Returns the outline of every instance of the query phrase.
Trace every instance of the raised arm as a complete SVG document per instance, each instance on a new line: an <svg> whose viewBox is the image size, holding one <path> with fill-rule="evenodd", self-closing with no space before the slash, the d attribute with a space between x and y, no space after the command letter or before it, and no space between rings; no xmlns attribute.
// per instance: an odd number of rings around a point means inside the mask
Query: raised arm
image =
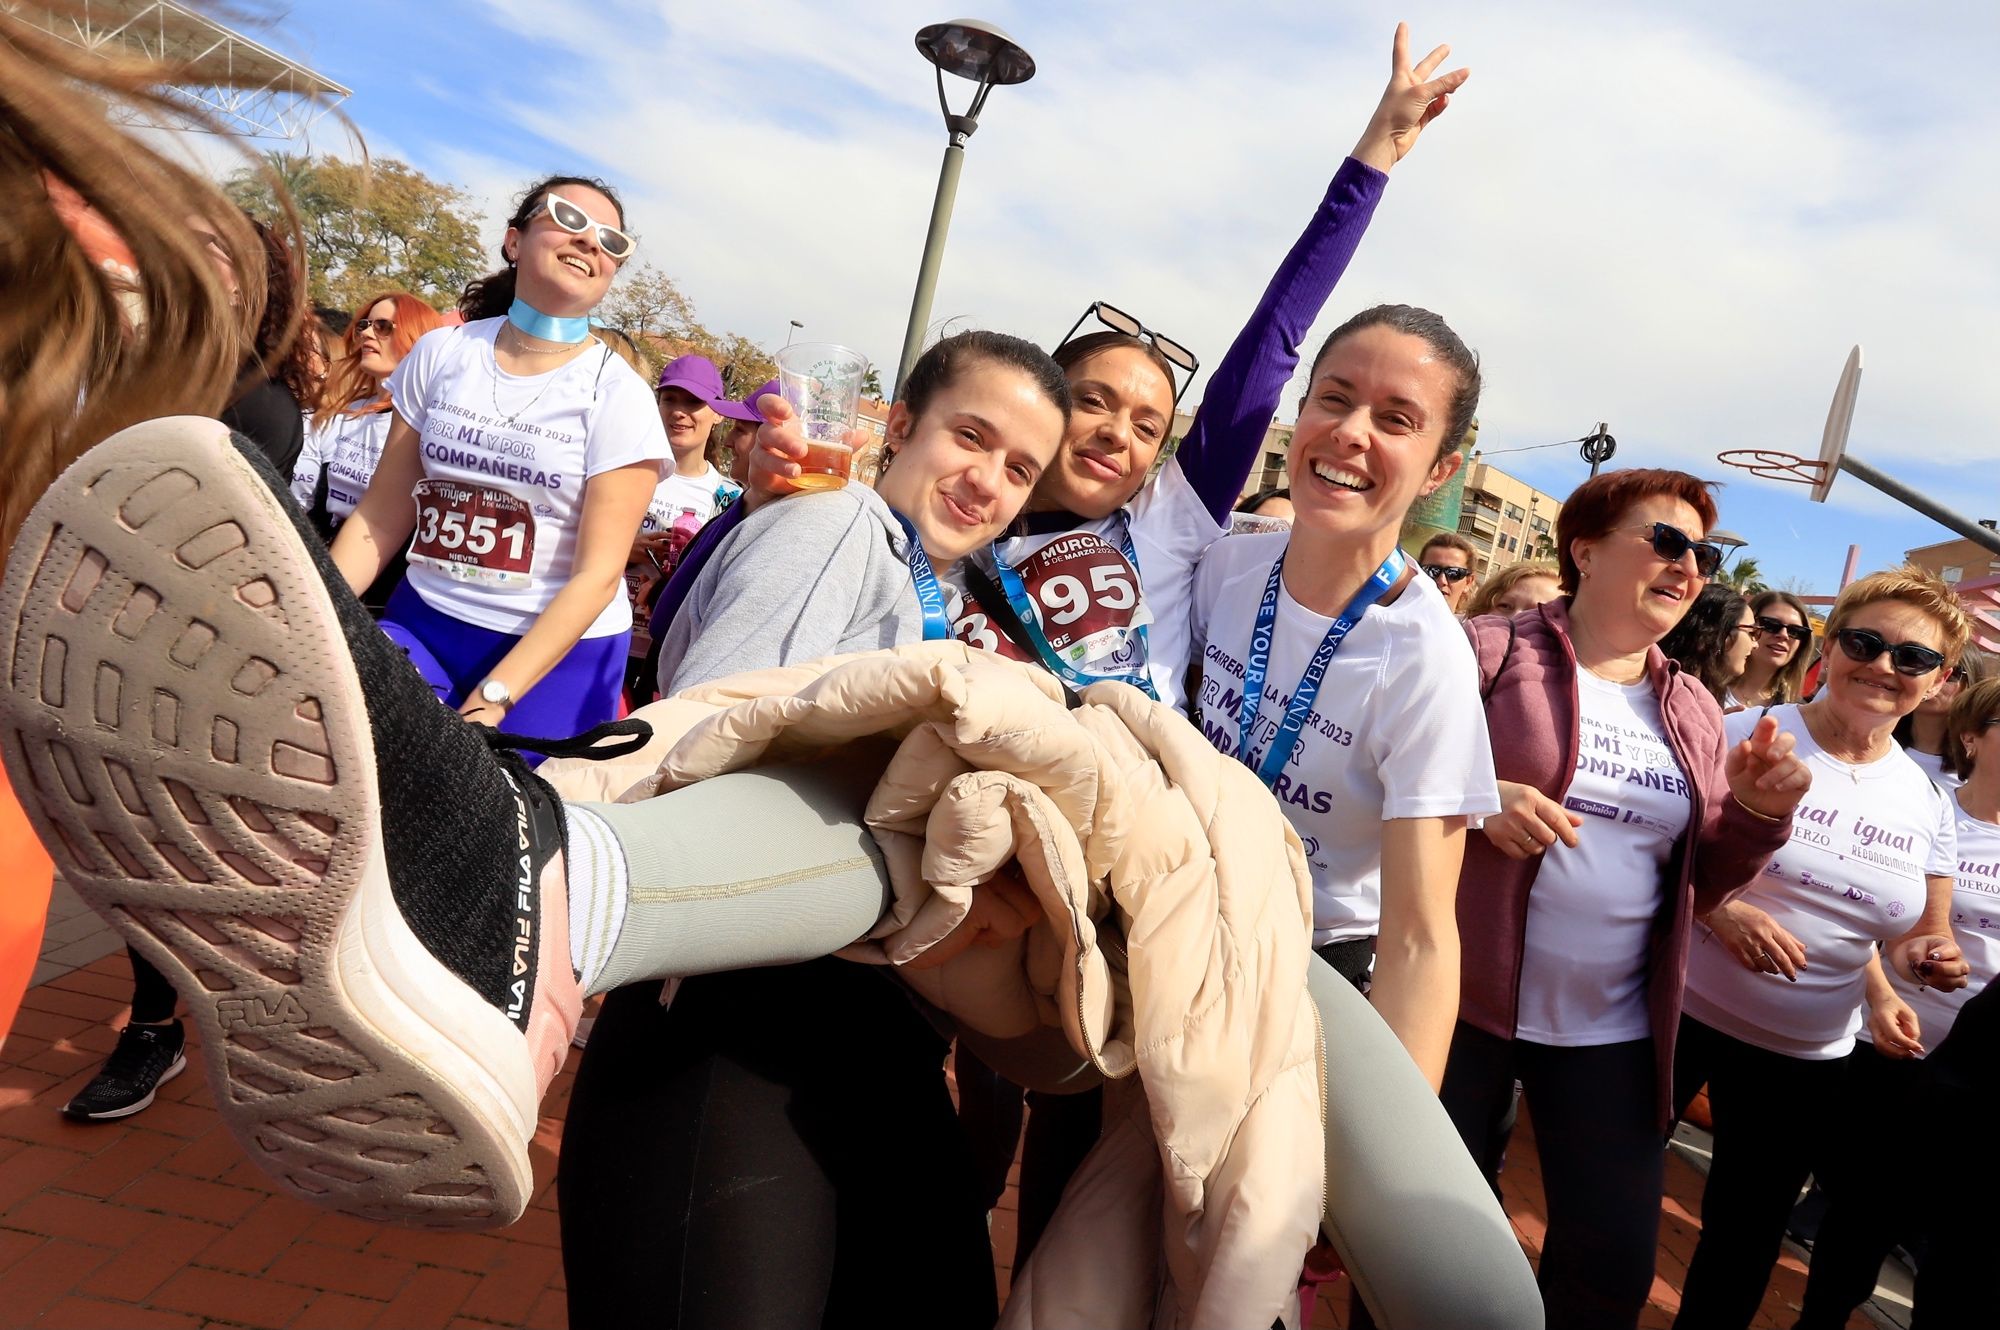
<svg viewBox="0 0 2000 1330"><path fill-rule="evenodd" d="M1217 522L1224 523L1259 455L1268 426L1299 360L1299 348L1350 262L1385 187L1388 171L1411 150L1424 128L1447 108L1450 95L1470 77L1465 68L1432 78L1451 48L1440 45L1413 68L1409 62L1407 25L1399 23L1394 42L1391 80L1353 152L1342 164L1306 228L1285 257L1239 336L1212 372L1191 428L1173 456Z"/></svg>

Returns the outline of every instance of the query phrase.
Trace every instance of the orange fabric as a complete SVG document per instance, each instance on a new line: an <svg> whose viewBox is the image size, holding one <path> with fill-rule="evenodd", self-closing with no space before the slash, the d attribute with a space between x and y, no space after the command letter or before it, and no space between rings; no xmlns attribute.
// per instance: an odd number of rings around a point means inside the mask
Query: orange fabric
<svg viewBox="0 0 2000 1330"><path fill-rule="evenodd" d="M37 959L52 886L53 865L37 840L7 781L5 769L0 767L0 1044L11 1028Z"/></svg>

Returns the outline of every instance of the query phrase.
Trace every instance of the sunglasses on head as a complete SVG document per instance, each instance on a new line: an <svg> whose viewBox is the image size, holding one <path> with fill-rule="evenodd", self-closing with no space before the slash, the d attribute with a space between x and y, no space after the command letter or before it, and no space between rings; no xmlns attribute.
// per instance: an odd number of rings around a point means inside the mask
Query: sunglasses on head
<svg viewBox="0 0 2000 1330"><path fill-rule="evenodd" d="M1088 320L1093 319L1110 330L1148 342L1172 365L1184 371L1185 376L1176 384L1174 400L1176 406L1199 366L1198 358L1183 344L1153 332L1131 315L1102 301L1096 301L1089 306L1057 344L1058 349L1075 338L1078 329Z"/></svg>
<svg viewBox="0 0 2000 1330"><path fill-rule="evenodd" d="M392 336L396 326L394 319L359 318L354 320L351 326L354 337L358 338L372 330L384 338Z"/></svg>
<svg viewBox="0 0 2000 1330"><path fill-rule="evenodd" d="M1649 541L1653 550L1660 558L1669 563L1676 563L1690 550L1694 551L1697 574L1704 578L1711 578L1719 569L1723 558L1722 548L1714 543L1695 540L1665 521L1649 524L1638 524L1627 529L1650 531Z"/></svg>
<svg viewBox="0 0 2000 1330"><path fill-rule="evenodd" d="M554 193L547 193L521 218L523 228L537 216L546 213L557 226L574 234L590 234L594 228L597 246L615 262L622 263L636 251L636 238L616 227L593 220L582 208Z"/></svg>
<svg viewBox="0 0 2000 1330"><path fill-rule="evenodd" d="M1833 635L1847 657L1854 662L1865 664L1873 661L1887 651L1895 672L1908 676L1919 677L1937 670L1946 661L1943 653L1914 642L1890 643L1878 633L1866 629L1844 628Z"/></svg>
<svg viewBox="0 0 2000 1330"><path fill-rule="evenodd" d="M1810 642L1812 635L1810 628L1801 624L1786 623L1771 616L1758 616L1755 625L1756 630L1765 635L1783 635L1802 645Z"/></svg>
<svg viewBox="0 0 2000 1330"><path fill-rule="evenodd" d="M1456 583L1472 576L1471 569L1459 566L1433 565L1421 565L1423 572L1435 580L1441 580L1451 583Z"/></svg>

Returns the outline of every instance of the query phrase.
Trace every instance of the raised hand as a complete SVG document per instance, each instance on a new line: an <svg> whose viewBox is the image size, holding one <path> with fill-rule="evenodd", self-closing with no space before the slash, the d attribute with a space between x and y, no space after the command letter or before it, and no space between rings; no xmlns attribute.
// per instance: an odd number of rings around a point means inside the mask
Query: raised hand
<svg viewBox="0 0 2000 1330"><path fill-rule="evenodd" d="M1368 125L1351 156L1386 173L1412 149L1424 129L1448 108L1450 98L1471 76L1467 67L1432 77L1451 51L1449 45L1439 45L1413 67L1410 62L1408 24L1399 23L1394 36L1391 79Z"/></svg>
<svg viewBox="0 0 2000 1330"><path fill-rule="evenodd" d="M1559 841L1571 847L1577 846L1581 819L1531 785L1499 781L1501 811L1485 819L1480 830L1500 852L1512 859L1524 860L1540 854Z"/></svg>
<svg viewBox="0 0 2000 1330"><path fill-rule="evenodd" d="M1725 775L1733 796L1743 807L1760 816L1776 821L1790 814L1811 784L1810 768L1794 753L1795 741L1792 735L1779 733L1777 721L1768 715L1761 718L1751 734L1731 749L1725 758Z"/></svg>
<svg viewBox="0 0 2000 1330"><path fill-rule="evenodd" d="M796 412L786 400L776 394L766 394L755 404L764 421L758 429L747 469L743 501L747 510L754 509L767 500L799 492L795 480L802 472L799 463L807 456L807 446L796 420ZM849 444L857 453L869 442L870 436L864 430L856 429L849 432ZM852 478L852 483L862 483L858 476Z"/></svg>

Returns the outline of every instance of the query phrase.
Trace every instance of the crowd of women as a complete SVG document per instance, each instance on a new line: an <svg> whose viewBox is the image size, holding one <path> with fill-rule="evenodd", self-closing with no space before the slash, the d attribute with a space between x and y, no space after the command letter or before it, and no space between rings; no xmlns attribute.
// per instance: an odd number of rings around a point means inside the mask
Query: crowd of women
<svg viewBox="0 0 2000 1330"><path fill-rule="evenodd" d="M1149 732L1199 734L1236 782L1255 775L1309 903L1310 948L1390 1030L1422 1080L1338 1062L1344 1029L1326 1022L1325 1075L1353 1078L1326 1133L1365 1142L1442 1114L1495 1195L1523 1096L1548 1197L1537 1310L1552 1327L1634 1326L1652 1289L1668 1133L1704 1089L1715 1151L1677 1326L1748 1326L1808 1175L1827 1193L1801 1327L1843 1325L1890 1247L1928 1231L1917 1324L1969 1325L1982 1249L1921 1148L1936 1113L1989 1107L2000 882L2000 681L1979 680L1970 618L1944 583L1912 567L1861 577L1817 625L1797 597L1721 587L1715 485L1674 469L1610 471L1563 503L1553 559L1472 576L1473 552L1449 534L1405 555L1409 510L1455 474L1483 385L1478 357L1440 314L1385 304L1349 316L1311 354L1284 486L1235 507L1303 348L1402 160L1468 77L1396 39L1390 87L1209 381L1185 439L1168 438L1199 344L1096 301L1052 352L1002 331L962 331L929 347L896 392L877 474L797 494L804 443L771 384L732 400L714 364L682 356L648 384L592 313L639 242L611 185L571 174L531 184L507 218L500 260L447 317L404 291L370 298L315 364L284 228L244 219L203 182L105 124L79 86L155 98L142 76L85 65L1 17L0 72L42 96L0 105L12 197L46 199L0 225L0 279L63 314L2 329L6 448L33 492L7 499L0 647L17 668L0 749L42 842L134 946L134 1021L75 1117L135 1113L186 1060L174 992L201 1026L230 1127L289 1190L382 1221L504 1223L526 1204L534 1110L591 996L604 995L571 1098L557 1181L573 1320L787 1326L909 1318L933 1325L1065 1324L1063 1291L1030 1258L1115 1136L1103 1060L1042 987L1041 1027L1008 1039L964 1015L998 967L1045 976L1062 956L1049 883L1023 859L992 866L915 952L870 965L834 953L883 932L885 751L857 728L833 762L784 761L590 803L605 757L661 767L648 739L690 698L728 697L739 733L827 702L808 663L849 656L960 662L965 689L1027 675L1077 709L1138 705ZM1356 1324L1411 1324L1438 1263L1482 1256L1352 1245ZM1016 1298L998 1306L986 1225L1025 1118ZM1405 1224L1394 1179L1326 1202L1328 1234ZM940 830L922 874L944 880L979 855ZM654 623L653 667L633 671L635 610ZM1289 1286L1222 1305L1295 1315ZM735 476L713 467L708 440L727 419ZM199 245L158 217L207 218ZM173 702L122 702L128 677Z"/></svg>

